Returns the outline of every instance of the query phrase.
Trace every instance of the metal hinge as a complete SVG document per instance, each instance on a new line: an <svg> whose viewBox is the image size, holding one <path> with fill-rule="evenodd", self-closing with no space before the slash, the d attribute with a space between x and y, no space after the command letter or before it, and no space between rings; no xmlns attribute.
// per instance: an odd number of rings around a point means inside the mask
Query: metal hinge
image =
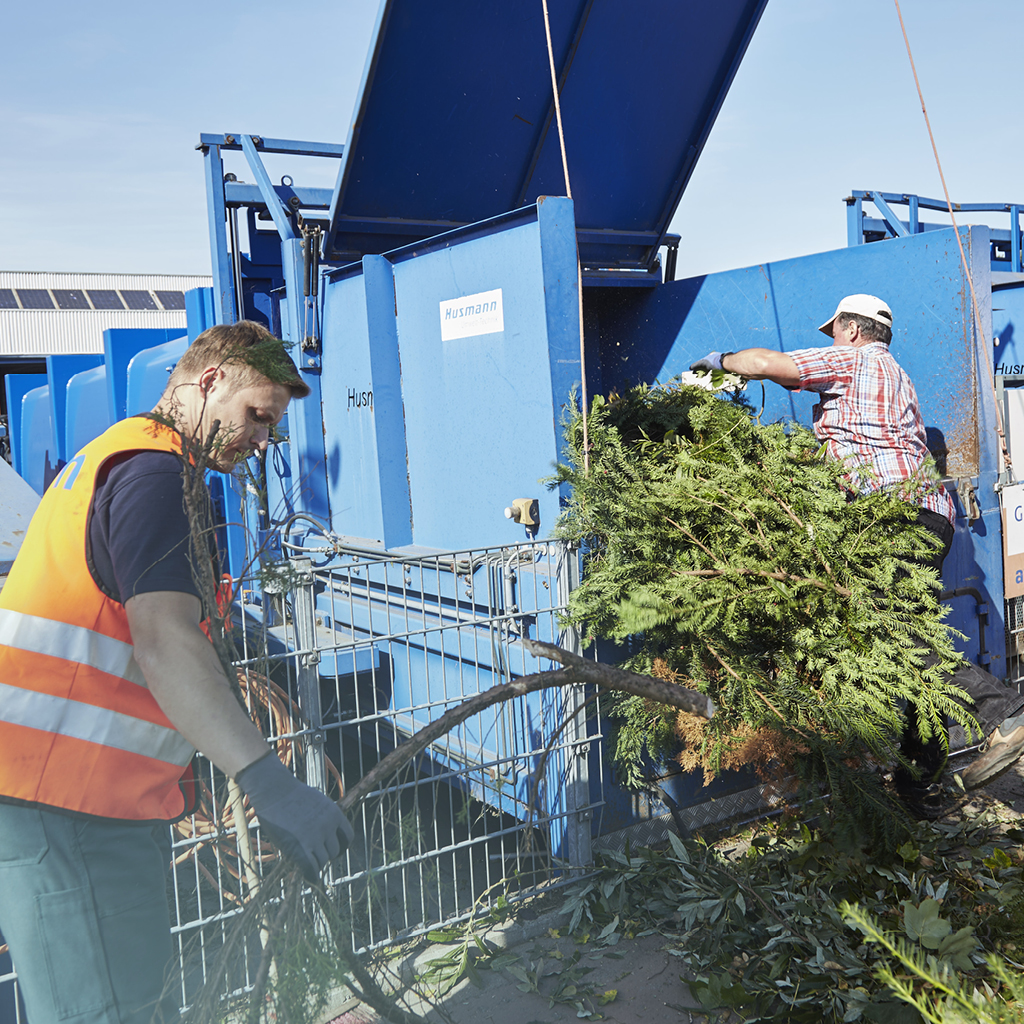
<svg viewBox="0 0 1024 1024"><path fill-rule="evenodd" d="M982 514L977 497L976 490L970 478L960 478L957 483L957 487L968 521L973 522L981 518Z"/></svg>

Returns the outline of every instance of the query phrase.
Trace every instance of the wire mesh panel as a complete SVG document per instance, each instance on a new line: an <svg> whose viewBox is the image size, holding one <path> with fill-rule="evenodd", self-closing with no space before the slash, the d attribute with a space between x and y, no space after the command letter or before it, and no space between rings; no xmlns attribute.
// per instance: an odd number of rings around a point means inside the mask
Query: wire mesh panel
<svg viewBox="0 0 1024 1024"><path fill-rule="evenodd" d="M1005 600L1005 635L1008 678L1011 684L1024 684L1024 597L1015 597Z"/></svg>
<svg viewBox="0 0 1024 1024"><path fill-rule="evenodd" d="M235 628L240 689L281 759L307 782L336 798L423 727L473 698L489 705L433 738L398 772L383 779L352 811L357 839L334 869L327 888L351 932L352 950L369 950L470 915L502 898L514 898L572 878L590 863L591 818L601 802L599 765L599 722L594 701L577 686L545 689L506 700L512 681L553 667L531 656L520 643L523 638L546 640L574 650L575 638L558 624L577 571L576 555L559 542L539 541L476 551L398 557L350 549L333 549L329 567L316 567L308 554L282 561L241 586L241 620ZM236 789L205 762L198 781L203 811L175 826L171 883L181 1005L188 1005L243 909L277 858ZM249 989L260 950L257 926L236 953L226 989Z"/></svg>
<svg viewBox="0 0 1024 1024"><path fill-rule="evenodd" d="M17 976L11 965L9 954L3 948L4 944L0 941L0 975L0 1024L27 1024L27 1020L18 988Z"/></svg>

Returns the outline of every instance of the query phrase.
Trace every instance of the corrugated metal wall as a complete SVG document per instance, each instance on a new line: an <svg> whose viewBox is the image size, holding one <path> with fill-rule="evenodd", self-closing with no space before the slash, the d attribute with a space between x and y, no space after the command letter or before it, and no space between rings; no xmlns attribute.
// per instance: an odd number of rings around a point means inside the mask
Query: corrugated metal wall
<svg viewBox="0 0 1024 1024"><path fill-rule="evenodd" d="M53 354L103 353L103 331L109 328L164 328L181 327L183 334L187 325L185 309L60 309L0 308L0 355L43 356ZM155 275L31 272L0 271L0 290L50 290L158 292L184 292L197 287L211 287L212 278L204 275Z"/></svg>

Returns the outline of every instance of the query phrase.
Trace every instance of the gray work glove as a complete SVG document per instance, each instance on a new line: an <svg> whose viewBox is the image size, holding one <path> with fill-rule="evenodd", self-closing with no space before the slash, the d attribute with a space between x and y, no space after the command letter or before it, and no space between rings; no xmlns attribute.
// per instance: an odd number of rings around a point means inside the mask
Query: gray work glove
<svg viewBox="0 0 1024 1024"><path fill-rule="evenodd" d="M354 833L351 825L337 805L325 795L298 780L272 751L238 772L236 782L246 794L259 819L261 829L283 854L294 861L308 880L315 883L319 881L320 872L351 843Z"/></svg>
<svg viewBox="0 0 1024 1024"><path fill-rule="evenodd" d="M700 372L723 371L722 360L725 355L733 354L730 352L724 352L712 351L702 358L691 364L690 368L691 372Z"/></svg>

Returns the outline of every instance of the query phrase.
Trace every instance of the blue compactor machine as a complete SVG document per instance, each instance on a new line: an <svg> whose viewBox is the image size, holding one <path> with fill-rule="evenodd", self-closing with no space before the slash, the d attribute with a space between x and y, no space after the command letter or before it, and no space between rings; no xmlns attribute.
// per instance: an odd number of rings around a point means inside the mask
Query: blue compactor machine
<svg viewBox="0 0 1024 1024"><path fill-rule="evenodd" d="M678 240L667 229L767 0L629 5L587 0L552 0L550 28L573 199L567 198L541 6L383 0L351 126L343 144L300 142L234 132L202 135L214 277L213 293L189 295L189 333L243 317L261 321L288 341L313 394L290 409L285 432L246 489L221 489L231 572L243 577L254 553L298 565L305 589L283 602L254 583L243 583L239 619L258 624L293 662L311 782L321 777L309 750L385 749L466 695L543 667L517 644L523 636L571 643L556 620L576 572L574 555L541 540L555 523L562 495L541 485L561 456L564 411L584 377L589 395L676 376L707 351L762 346L784 351L825 343L815 330L845 293L868 292L883 296L896 314L892 351L916 383L934 451L958 503L957 535L944 580L966 655L1008 678L995 395L953 229L899 220L889 207L842 250L673 281ZM592 838L645 829L668 810L658 797L628 797L602 784L601 744L577 694L526 699L431 748L418 770L494 808L509 832L531 817L546 822L550 853L568 866L588 863ZM184 339L111 339L105 366L74 369L104 383L112 416L139 411L160 386ZM719 780L712 792L687 776L652 779L692 824L745 807L720 798L754 789L751 779ZM1002 241L984 225L960 228L985 324L990 321ZM271 179L267 165L288 155L332 160L339 168L334 190ZM767 386L763 418L809 421L814 398ZM71 370L55 358L49 406L61 404ZM82 421L70 389L62 424ZM134 389L125 384L129 354L138 359ZM424 919L451 916L440 900ZM557 733L556 753L539 753Z"/></svg>

